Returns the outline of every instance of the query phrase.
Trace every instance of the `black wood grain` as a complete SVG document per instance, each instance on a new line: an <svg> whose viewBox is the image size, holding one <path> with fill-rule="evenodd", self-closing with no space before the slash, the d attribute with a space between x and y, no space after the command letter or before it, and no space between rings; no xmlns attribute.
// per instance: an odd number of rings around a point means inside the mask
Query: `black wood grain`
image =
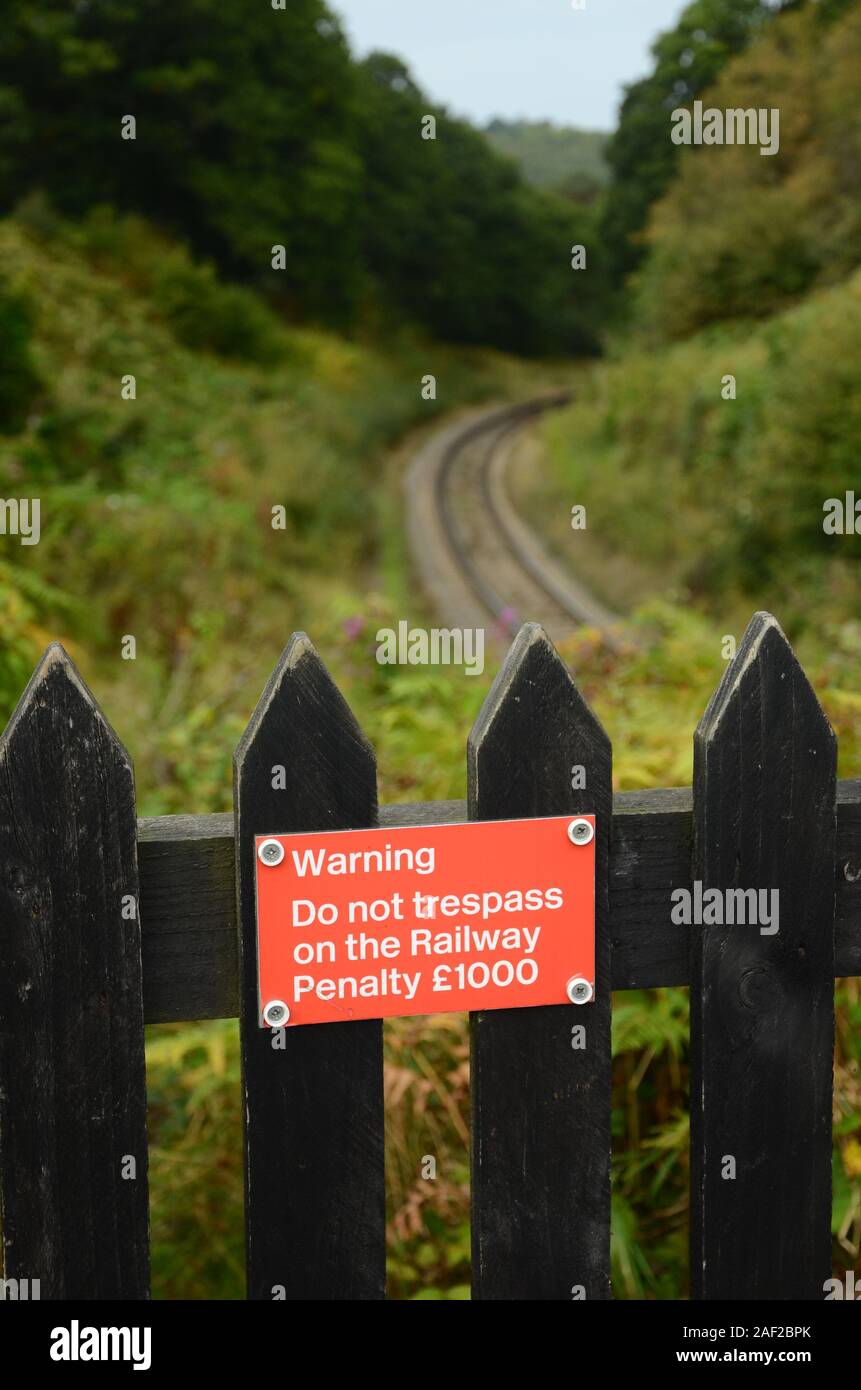
<svg viewBox="0 0 861 1390"><path fill-rule="evenodd" d="M686 984L688 979L688 940L686 931L671 922L667 907L673 889L689 885L691 864L692 806L690 788L674 788L617 795L614 800L610 864L610 910L613 989L646 988Z"/></svg>
<svg viewBox="0 0 861 1390"><path fill-rule="evenodd" d="M147 1023L238 1016L239 1005L234 826L233 814L192 817L180 816L141 820L138 829L143 936L144 1005Z"/></svg>
<svg viewBox="0 0 861 1390"><path fill-rule="evenodd" d="M533 623L522 628L476 722L468 747L469 809L471 819L503 819L594 812L596 816L596 997L590 1004L493 1011L471 1015L473 1297L481 1299L569 1300L580 1287L588 1300L609 1298L610 1198L610 951L607 881L612 800L610 743L542 629ZM577 763L586 768L586 789L573 791L571 769ZM586 1025L586 1049L572 1048L572 1026Z"/></svg>
<svg viewBox="0 0 861 1390"><path fill-rule="evenodd" d="M306 635L292 637L259 703L236 754L237 879L241 950L242 1041L246 1120L246 1200L248 1296L271 1300L282 1288L288 1300L380 1299L385 1289L385 1233L382 1023L369 1021L287 1028L285 1050L273 1049L271 1031L259 1028L253 837L257 834L371 827L376 819L375 757ZM273 767L286 768L287 789L273 789Z"/></svg>
<svg viewBox="0 0 861 1390"><path fill-rule="evenodd" d="M693 1297L711 1299L821 1299L830 1264L832 1055L834 1030L835 738L775 619L757 613L698 728L695 740L694 821L694 878L709 888L779 889L779 931L765 936L752 924L691 926L691 1276Z"/></svg>
<svg viewBox="0 0 861 1390"><path fill-rule="evenodd" d="M52 645L33 676L0 743L0 1188L6 1278L39 1279L42 1299L129 1299L149 1296L147 1149L140 936L137 910L123 900L138 901L133 773L130 761L61 646Z"/></svg>

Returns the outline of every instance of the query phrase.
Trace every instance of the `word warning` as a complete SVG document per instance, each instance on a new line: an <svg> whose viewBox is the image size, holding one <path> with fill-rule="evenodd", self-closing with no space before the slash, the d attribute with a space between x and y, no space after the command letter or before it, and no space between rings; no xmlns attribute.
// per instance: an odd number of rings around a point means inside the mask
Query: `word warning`
<svg viewBox="0 0 861 1390"><path fill-rule="evenodd" d="M594 993L595 816L568 817L291 835L255 837L259 981L261 1026L277 1027L444 1012L589 1002Z"/></svg>

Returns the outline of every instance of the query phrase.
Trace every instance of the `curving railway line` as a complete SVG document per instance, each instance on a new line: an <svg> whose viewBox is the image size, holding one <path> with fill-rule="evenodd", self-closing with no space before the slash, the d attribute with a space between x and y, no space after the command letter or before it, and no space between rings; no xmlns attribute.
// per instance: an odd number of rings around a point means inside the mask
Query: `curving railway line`
<svg viewBox="0 0 861 1390"><path fill-rule="evenodd" d="M423 584L448 627L493 627L501 639L511 637L524 621L540 622L555 641L583 624L603 630L612 643L620 620L557 564L536 536L514 511L506 491L505 476L512 449L540 414L568 403L569 395L556 394L516 405L481 410L433 435L417 455L407 475L407 524L411 548Z"/></svg>

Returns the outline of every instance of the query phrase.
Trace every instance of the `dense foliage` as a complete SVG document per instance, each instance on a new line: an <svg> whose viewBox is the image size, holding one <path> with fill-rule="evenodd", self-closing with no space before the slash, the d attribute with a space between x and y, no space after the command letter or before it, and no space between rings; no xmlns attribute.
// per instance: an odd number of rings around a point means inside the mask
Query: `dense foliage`
<svg viewBox="0 0 861 1390"><path fill-rule="evenodd" d="M772 22L748 51L731 63L707 93L710 107L770 108L779 112L779 150L764 158L754 146L728 145L683 149L676 177L653 211L645 243L649 251L637 289L636 316L654 335L677 339L712 323L767 317L818 285L838 283L861 262L861 109L857 100L861 61L861 8L855 0L846 13L824 26L819 6L810 2Z"/></svg>
<svg viewBox="0 0 861 1390"><path fill-rule="evenodd" d="M374 555L379 515L372 495L381 451L406 429L473 397L504 388L505 368L484 357L432 348L404 332L384 351L306 329L287 328L256 296L224 282L137 218L118 218L100 211L78 224L65 223L38 202L25 206L18 220L0 223L0 257L16 290L0 314L29 326L21 342L10 334L1 357L10 370L39 373L27 412L6 412L6 435L0 438L0 496L19 496L23 485L42 500L41 544L28 548L7 537L2 557L24 601L38 578L39 627L55 625L94 654L114 654L122 632L139 632L141 649L132 677L147 669L156 685L173 670L192 632L199 632L198 660L216 657L226 627L248 632L253 616L281 609L281 623L306 623L291 598L316 568L332 577L329 589L318 588L320 609L332 603L337 574L352 577ZM439 400L423 400L420 381L429 364L438 375ZM128 372L135 376L135 398L124 397L122 382ZM20 601L10 599L11 632L17 632ZM271 527L273 505L286 509L281 529Z"/></svg>
<svg viewBox="0 0 861 1390"><path fill-rule="evenodd" d="M32 339L36 312L34 299L19 291L4 278L0 280L0 340L2 347L0 358L0 434L17 430L25 420L27 411L38 390L40 383L32 352Z"/></svg>
<svg viewBox="0 0 861 1390"><path fill-rule="evenodd" d="M573 281L569 247L585 240L589 216L563 199L526 187L512 163L496 155L479 132L449 117L418 90L400 61L381 55L354 62L336 17L321 0L293 0L281 10L252 0L147 0L99 0L71 7L65 0L8 0L0 40L0 211L9 211L23 193L42 188L66 214L80 215L101 202L145 214L231 274L257 287L288 314L344 326L408 317L453 340L486 343L526 352L574 352L594 348L598 318L594 286L586 300L583 279ZM422 138L425 114L438 120L436 140ZM122 139L121 121L130 114L136 121L135 139ZM284 245L286 265L272 270L271 247Z"/></svg>
<svg viewBox="0 0 861 1390"><path fill-rule="evenodd" d="M654 66L651 74L628 87L621 108L618 125L605 154L613 176L603 215L601 231L614 274L620 279L642 260L642 246L638 236L646 224L651 207L672 181L680 149L669 139L669 116L672 109L691 103L707 89L733 55L743 50L781 4L781 0L694 0L684 10L675 28L660 35L652 47Z"/></svg>
<svg viewBox="0 0 861 1390"><path fill-rule="evenodd" d="M857 596L857 557L852 534L837 538L823 530L823 503L857 489L857 440L861 426L861 119L856 95L861 62L861 3L822 6L810 0L772 18L747 49L728 63L704 97L712 107L772 108L780 113L780 150L767 158L750 145L717 145L683 150L674 179L652 212L645 243L649 253L633 284L632 334L620 343L621 359L597 370L568 415L549 423L554 467L543 493L551 515L571 493L589 505L592 524L604 540L701 603L716 607L744 597L773 606L798 629L817 620L813 594L839 612L851 612Z"/></svg>
<svg viewBox="0 0 861 1390"><path fill-rule="evenodd" d="M595 369L567 413L547 422L551 467L543 482L541 511L549 515L567 513L566 499L575 498L587 506L590 529L632 561L641 561L655 584L669 584L717 613L743 601L774 609L795 634L820 621L819 602L848 617L858 604L858 537L830 535L823 530L823 503L858 489L857 441L861 432L861 271L844 285L822 292L751 333L701 336L662 352L627 352L623 361ZM726 399L722 384L728 373L735 377L737 398Z"/></svg>

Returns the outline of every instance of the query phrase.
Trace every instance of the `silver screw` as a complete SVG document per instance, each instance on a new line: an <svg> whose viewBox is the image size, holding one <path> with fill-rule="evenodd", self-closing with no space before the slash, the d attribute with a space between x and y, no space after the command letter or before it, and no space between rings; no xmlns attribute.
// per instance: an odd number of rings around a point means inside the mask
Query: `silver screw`
<svg viewBox="0 0 861 1390"><path fill-rule="evenodd" d="M258 857L262 863L270 867L279 864L284 858L285 853L283 845L277 839L267 839L262 841L258 848Z"/></svg>
<svg viewBox="0 0 861 1390"><path fill-rule="evenodd" d="M594 833L594 828L590 821L582 818L578 818L570 822L567 833L570 840L577 845L584 845L589 843L593 839Z"/></svg>
<svg viewBox="0 0 861 1390"><path fill-rule="evenodd" d="M273 1027L282 1027L289 1021L290 1015L289 1007L282 1000L271 1000L265 1006L262 1012L264 1022Z"/></svg>
<svg viewBox="0 0 861 1390"><path fill-rule="evenodd" d="M584 977L572 977L568 982L566 988L567 997L571 1003L579 1005L590 1002L594 994L593 986Z"/></svg>

